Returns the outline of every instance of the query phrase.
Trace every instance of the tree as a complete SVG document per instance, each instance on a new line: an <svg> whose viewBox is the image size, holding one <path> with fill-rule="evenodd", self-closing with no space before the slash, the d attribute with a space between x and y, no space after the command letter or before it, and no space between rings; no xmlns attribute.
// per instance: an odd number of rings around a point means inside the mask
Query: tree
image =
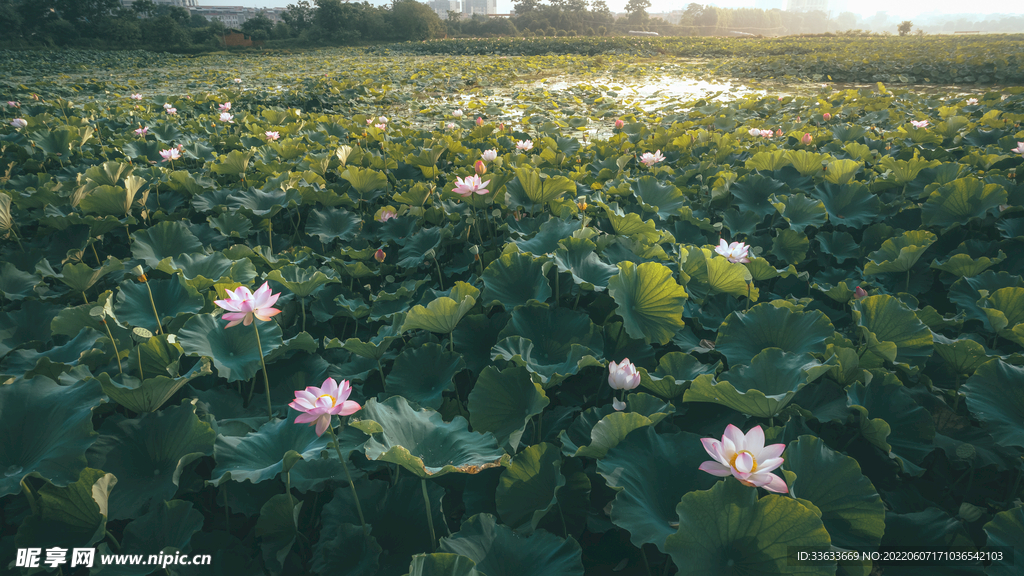
<svg viewBox="0 0 1024 576"><path fill-rule="evenodd" d="M285 10L280 16L283 20L296 35L297 35L308 29L312 26L314 19L314 9L310 3L306 0L302 0L294 4L288 5Z"/></svg>
<svg viewBox="0 0 1024 576"><path fill-rule="evenodd" d="M249 19L242 23L241 30L243 33L249 36L255 41L265 40L269 37L274 25L272 21L261 11L257 13L255 17Z"/></svg>
<svg viewBox="0 0 1024 576"><path fill-rule="evenodd" d="M397 0L392 4L391 17L393 32L399 39L417 41L438 38L444 35L444 25L436 13L428 6L415 0Z"/></svg>
<svg viewBox="0 0 1024 576"><path fill-rule="evenodd" d="M902 22L898 26L898 32L900 36L904 36L908 35L911 31L913 25L911 21L907 20Z"/></svg>
<svg viewBox="0 0 1024 576"><path fill-rule="evenodd" d="M651 5L650 0L629 0L625 7L627 14L627 21L631 24L642 24L648 20L649 16L647 10Z"/></svg>
<svg viewBox="0 0 1024 576"><path fill-rule="evenodd" d="M516 15L522 15L535 10L539 4L539 0L515 0L513 7Z"/></svg>

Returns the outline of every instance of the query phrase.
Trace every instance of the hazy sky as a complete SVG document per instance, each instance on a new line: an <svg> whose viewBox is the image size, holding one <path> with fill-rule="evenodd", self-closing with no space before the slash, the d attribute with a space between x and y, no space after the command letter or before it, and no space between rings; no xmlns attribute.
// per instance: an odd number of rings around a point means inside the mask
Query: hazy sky
<svg viewBox="0 0 1024 576"><path fill-rule="evenodd" d="M1013 14L1024 14L1024 4L1007 0L974 0L967 2L959 0L834 0L830 3L834 14L843 11L849 11L869 16L879 11L886 11L893 16L913 16L921 14L936 14L940 13L977 15L994 13ZM266 7L283 7L297 0L198 0L199 5L206 5ZM668 11L686 6L690 0L651 0L652 6L649 12ZM754 7L756 0L704 0L697 3L731 8L746 7ZM613 12L622 12L627 0L605 0ZM498 11L507 13L511 9L514 0L497 0ZM378 5L389 4L391 0L368 0L373 4Z"/></svg>

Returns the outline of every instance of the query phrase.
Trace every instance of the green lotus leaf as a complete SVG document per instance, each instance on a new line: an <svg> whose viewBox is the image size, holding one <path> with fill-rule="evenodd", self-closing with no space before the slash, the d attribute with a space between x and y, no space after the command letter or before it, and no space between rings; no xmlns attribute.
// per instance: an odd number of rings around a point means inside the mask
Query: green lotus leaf
<svg viewBox="0 0 1024 576"><path fill-rule="evenodd" d="M798 264L805 259L807 251L809 247L809 240L806 235L793 229L786 228L778 231L777 235L773 239L771 253L788 264L794 265Z"/></svg>
<svg viewBox="0 0 1024 576"><path fill-rule="evenodd" d="M641 377L641 385L662 397L668 399L676 398L685 392L689 383L702 374L709 374L713 375L721 369L722 365L721 361L711 364L705 365L691 355L680 352L669 352L661 357L657 368L652 372L648 372L644 367L637 367Z"/></svg>
<svg viewBox="0 0 1024 576"><path fill-rule="evenodd" d="M29 136L29 140L37 147L48 155L53 156L61 156L66 157L70 155L71 148L77 138L78 134L77 130L73 127L66 127L53 130L44 129L33 133Z"/></svg>
<svg viewBox="0 0 1024 576"><path fill-rule="evenodd" d="M287 472L298 459L313 460L320 458L321 452L328 449L329 436L317 436L315 428L307 424L297 424L293 421L300 413L291 410L287 419L276 419L260 427L258 431L250 433L243 437L217 435L213 453L217 464L212 473L210 484L217 486L229 480L257 483L276 478L281 472Z"/></svg>
<svg viewBox="0 0 1024 576"><path fill-rule="evenodd" d="M458 554L470 558L475 562L480 573L490 576L521 576L527 574L534 576L583 576L582 551L578 543L572 538L564 539L541 529L524 538L503 525L498 524L492 514L477 514L463 522L460 531L442 540L439 549L443 552Z"/></svg>
<svg viewBox="0 0 1024 576"><path fill-rule="evenodd" d="M244 179L245 172L247 171L250 161L255 153L255 150L233 150L225 155L220 155L217 160L210 165L210 170L215 173L230 176L234 176Z"/></svg>
<svg viewBox="0 0 1024 576"><path fill-rule="evenodd" d="M508 310L533 300L544 302L551 296L552 292L546 273L547 266L543 258L533 258L528 255L516 253L507 253L492 261L486 268L481 276L484 286L481 303L488 306L498 303Z"/></svg>
<svg viewBox="0 0 1024 576"><path fill-rule="evenodd" d="M817 228L823 225L828 219L826 208L821 200L810 198L802 193L779 197L773 204L778 211L794 230L803 233L807 227Z"/></svg>
<svg viewBox="0 0 1024 576"><path fill-rule="evenodd" d="M699 437L693 433L657 434L653 426L647 426L631 434L608 451L604 458L597 461L597 469L611 487L618 491L612 505L611 518L613 523L629 532L631 541L637 547L652 543L665 552L665 539L676 531L672 527L677 520L676 507L683 495L693 491L710 489L717 481L715 477L698 471L700 464L708 458Z"/></svg>
<svg viewBox="0 0 1024 576"><path fill-rule="evenodd" d="M920 230L910 230L898 237L885 239L880 249L869 255L869 261L864 264L864 275L874 275L895 272L908 272L928 248L936 241L937 237L931 232Z"/></svg>
<svg viewBox="0 0 1024 576"><path fill-rule="evenodd" d="M748 298L752 302L756 302L759 296L759 291L753 284L753 278L749 270L744 264L731 262L723 257L711 257L710 251L702 250L694 250L689 258L700 257L695 255L698 251L703 254L707 272L706 278L702 278L708 288L708 295L721 294L729 294L738 298Z"/></svg>
<svg viewBox="0 0 1024 576"><path fill-rule="evenodd" d="M544 517L558 505L558 491L566 485L566 478L561 472L562 458L559 448L549 443L543 443L526 448L517 454L501 474L495 497L497 510L504 524L525 535L531 534L537 529Z"/></svg>
<svg viewBox="0 0 1024 576"><path fill-rule="evenodd" d="M101 355L106 355L95 348L102 337L101 333L91 328L87 327L82 329L77 336L61 346L52 347L44 352L39 352L29 349L21 349L13 351L0 362L0 374L4 375L31 378L36 375L47 376L55 380L63 373L80 364L87 354L93 353Z"/></svg>
<svg viewBox="0 0 1024 576"><path fill-rule="evenodd" d="M745 414L765 418L777 416L802 387L832 369L835 363L821 364L810 354L787 353L777 348L768 348L756 355L748 365L738 365L719 375L717 384L711 375L698 376L683 396L683 402L709 402L727 406Z"/></svg>
<svg viewBox="0 0 1024 576"><path fill-rule="evenodd" d="M424 407L438 409L441 405L442 393L453 388L453 377L467 367L461 355L449 351L434 343L428 343L418 347L405 349L395 360L394 366L386 379L385 388L386 394L401 396Z"/></svg>
<svg viewBox="0 0 1024 576"><path fill-rule="evenodd" d="M956 375L973 375L977 368L990 359L983 345L968 338L963 338L954 340L933 332L935 352Z"/></svg>
<svg viewBox="0 0 1024 576"><path fill-rule="evenodd" d="M824 154L802 150L791 149L786 154L791 165L803 176L814 176L822 173L823 169L832 159L828 154Z"/></svg>
<svg viewBox="0 0 1024 576"><path fill-rule="evenodd" d="M158 162L162 161L160 154L161 148L160 143L154 140L147 141L134 141L128 142L121 148L126 157L137 159L141 159L145 161Z"/></svg>
<svg viewBox="0 0 1024 576"><path fill-rule="evenodd" d="M965 313L969 319L977 320L983 323L988 323L988 316L977 303L983 298L983 294L991 294L1004 287L1024 287L1024 278L1018 275L1012 275L1007 272L986 271L976 276L961 278L952 284L948 293L949 300L955 303L959 309Z"/></svg>
<svg viewBox="0 0 1024 576"><path fill-rule="evenodd" d="M372 528L380 545L388 550L388 555L381 559L384 564L382 572L397 573L409 564L411 556L430 547L431 539L427 523L426 510L422 484L426 485L427 499L430 503L430 513L435 527L444 530L445 520L441 508L445 490L433 482L421 483L421 479L404 475L392 486L390 482L361 478L356 480L357 491L366 521ZM339 526L352 525L359 526L359 519L354 503L351 489L347 485L335 489L331 500L323 509L321 534L331 534Z"/></svg>
<svg viewBox="0 0 1024 576"><path fill-rule="evenodd" d="M144 260L146 264L152 267L157 267L162 259L176 257L181 254L200 251L203 247L199 239L192 234L182 221L177 222L165 221L134 233L134 241L131 248L133 257Z"/></svg>
<svg viewBox="0 0 1024 576"><path fill-rule="evenodd" d="M756 228L764 218L752 211L739 211L731 207L722 214L723 225L731 231L734 237L741 235L752 236L756 234Z"/></svg>
<svg viewBox="0 0 1024 576"><path fill-rule="evenodd" d="M117 185L124 178L132 174L133 168L131 164L114 160L110 161L88 168L85 172L85 176L89 183L96 186L109 185Z"/></svg>
<svg viewBox="0 0 1024 576"><path fill-rule="evenodd" d="M1014 339L1012 332L1016 326L1024 323L1024 288L1018 287L1005 287L992 292L989 296L978 302L980 309L985 313L990 327L998 334L1010 339Z"/></svg>
<svg viewBox="0 0 1024 576"><path fill-rule="evenodd" d="M789 190L783 183L757 174L749 175L733 184L729 190L736 201L736 207L742 211L751 211L757 214L762 218L775 214L778 210L770 203L770 198L774 195L783 195Z"/></svg>
<svg viewBox="0 0 1024 576"><path fill-rule="evenodd" d="M466 418L457 417L450 422L444 422L440 414L432 410L412 408L406 399L400 396L394 396L382 402L370 399L359 413L360 419L350 424L372 435L364 446L366 458L399 464L421 478L436 477L453 472L475 474L485 469L502 466L505 455L491 433L469 432Z"/></svg>
<svg viewBox="0 0 1024 576"><path fill-rule="evenodd" d="M842 159L829 162L823 175L824 179L828 182L839 185L845 185L850 183L863 166L863 162L850 159Z"/></svg>
<svg viewBox="0 0 1024 576"><path fill-rule="evenodd" d="M100 436L88 451L87 456L92 467L109 471L119 479L110 497L110 519L130 518L139 514L151 500L158 502L171 498L177 490L180 476L185 466L197 459L213 453L216 434L208 424L196 417L194 399L185 401L179 406L171 407L158 412L143 414L137 419L129 419L116 415L105 420L100 430Z"/></svg>
<svg viewBox="0 0 1024 576"><path fill-rule="evenodd" d="M86 326L98 329L103 327L87 313L96 305L83 305L79 311L79 307L63 308L43 303L36 300L29 300L24 302L19 310L0 313L0 358L17 348L36 342L48 344L55 333L74 337ZM80 323L76 322L71 326L67 326L68 331L59 331L66 326L60 320L61 315L70 311L84 312L84 320ZM109 297L112 293L106 292L99 298Z"/></svg>
<svg viewBox="0 0 1024 576"><path fill-rule="evenodd" d="M285 208L296 206L302 204L302 198L293 188L285 192L279 189L266 191L250 187L248 190L236 191L227 197L225 204L229 209L236 210L245 215L263 218L271 218Z"/></svg>
<svg viewBox="0 0 1024 576"><path fill-rule="evenodd" d="M539 303L530 303L515 309L508 323L498 335L499 340L491 351L491 359L502 358L527 368L530 372L538 375L545 388L550 387L587 366L600 365L596 358L603 354L603 338L599 330L586 314L561 307L553 307Z"/></svg>
<svg viewBox="0 0 1024 576"><path fill-rule="evenodd" d="M563 450L567 455L579 457L589 457L599 459L605 457L607 451L615 446L636 429L655 424L655 421L641 414L633 412L619 412L611 411L600 418L590 431L590 444L576 448L573 453L566 453L576 447L571 442L567 444L563 441Z"/></svg>
<svg viewBox="0 0 1024 576"><path fill-rule="evenodd" d="M204 291L219 283L235 283L244 284L250 282L256 275L255 267L247 257L236 260L231 260L218 251L211 254L200 253L192 254L184 254L162 260L156 268L171 275L180 272L187 283L198 291Z"/></svg>
<svg viewBox="0 0 1024 576"><path fill-rule="evenodd" d="M343 344L336 338L324 342L324 350L328 349L340 347L345 349L361 357L377 361L383 358L391 344L397 338L390 336L382 337L380 342L364 342L356 338L349 338Z"/></svg>
<svg viewBox="0 0 1024 576"><path fill-rule="evenodd" d="M563 176L549 176L531 167L522 167L515 169L516 177L506 184L507 201L510 209L523 208L532 211L561 198L565 193L575 194L576 186L574 182Z"/></svg>
<svg viewBox="0 0 1024 576"><path fill-rule="evenodd" d="M826 352L825 341L833 336L835 329L824 314L815 310L803 312L770 303L761 303L746 312L737 311L730 314L719 329L715 349L726 356L731 365L740 364L750 364L752 359L765 348L778 348L785 352L800 354Z"/></svg>
<svg viewBox="0 0 1024 576"><path fill-rule="evenodd" d="M996 223L996 227L1000 232L1001 236L1005 239L1011 239L1020 240L1024 239L1024 218L1010 218L1008 219L1001 219Z"/></svg>
<svg viewBox="0 0 1024 576"><path fill-rule="evenodd" d="M146 559L151 555L162 553L166 556L174 557L176 552L189 552L192 537L201 531L204 521L202 513L193 508L193 503L180 500L172 500L164 502L155 502L144 515L140 515L126 525L118 553ZM149 565L144 562L139 564L110 564L102 565L102 574L112 576L145 576L157 569L159 565ZM98 547L97 556L113 554L105 542ZM119 482L114 488L115 492L123 484Z"/></svg>
<svg viewBox="0 0 1024 576"><path fill-rule="evenodd" d="M781 269L777 269L769 263L767 259L763 258L751 258L749 263L744 264L754 281L762 281L772 279L780 276L784 278L788 277L797 273L795 267L791 265L787 268Z"/></svg>
<svg viewBox="0 0 1024 576"><path fill-rule="evenodd" d="M986 546L1003 546L1016 550L1024 547L1024 506L1017 507L997 513L983 528L988 537ZM992 576L1015 576L1019 571L1007 557L1000 560L995 560L986 568L985 573Z"/></svg>
<svg viewBox="0 0 1024 576"><path fill-rule="evenodd" d="M90 288L101 278L111 272L124 269L124 265L120 261L113 257L109 257L99 269L94 270L85 263L69 264L65 264L60 275L57 278L75 292L81 293Z"/></svg>
<svg viewBox="0 0 1024 576"><path fill-rule="evenodd" d="M432 228L424 228L415 233L398 252L397 266L404 268L416 268L434 258L428 258L427 253L437 249L446 235L444 229L436 227Z"/></svg>
<svg viewBox="0 0 1024 576"><path fill-rule="evenodd" d="M43 281L42 277L31 273L22 271L9 262L4 262L0 268L0 292L7 298L15 301L24 299L32 295L35 287Z"/></svg>
<svg viewBox="0 0 1024 576"><path fill-rule="evenodd" d="M477 431L492 433L500 445L510 444L513 451L517 449L528 420L541 413L550 402L541 386L533 381L528 370L524 367L514 366L501 371L492 366L486 366L480 373L475 385L468 398L468 406L472 428Z"/></svg>
<svg viewBox="0 0 1024 576"><path fill-rule="evenodd" d="M317 236L321 242L327 243L337 239L344 242L352 240L361 228L362 222L358 216L343 209L326 208L322 211L315 209L311 210L307 219L305 230L307 234Z"/></svg>
<svg viewBox="0 0 1024 576"><path fill-rule="evenodd" d="M481 576L480 572L475 569L476 563L467 557L456 554L442 553L434 553L432 554L422 554L413 556L407 576Z"/></svg>
<svg viewBox="0 0 1024 576"><path fill-rule="evenodd" d="M645 212L654 212L661 220L667 220L673 216L681 213L680 208L686 204L683 194L679 189L672 185L663 183L653 176L645 176L640 178L631 185L634 195Z"/></svg>
<svg viewBox="0 0 1024 576"><path fill-rule="evenodd" d="M328 283L338 281L315 268L303 268L293 265L289 265L282 268L270 271L265 279L274 281L282 285L286 289L301 299L311 295L322 286Z"/></svg>
<svg viewBox="0 0 1024 576"><path fill-rule="evenodd" d="M677 284L670 269L663 265L652 262L644 263L637 266L631 262L620 262L618 274L609 279L608 284L609 293L618 305L616 311L623 319L626 332L631 338L664 344L684 325L681 315L687 296L685 289Z"/></svg>
<svg viewBox="0 0 1024 576"><path fill-rule="evenodd" d="M61 489L48 482L36 492L33 513L22 521L17 533L16 542L18 547L39 547L43 548L60 547L70 549L76 547L91 546L105 537L108 497L117 480L112 474L85 467L76 481Z"/></svg>
<svg viewBox="0 0 1024 576"><path fill-rule="evenodd" d="M894 181L898 184L905 184L914 181L922 170L939 166L941 162L934 160L929 161L919 157L915 157L908 161L898 159L893 156L886 155L878 163L879 167L890 172Z"/></svg>
<svg viewBox="0 0 1024 576"><path fill-rule="evenodd" d="M921 218L925 226L951 226L955 224L965 224L974 219L981 219L997 211L999 205L1007 203L1007 190L998 184L987 184L978 178L970 177L956 180L931 192L922 208Z"/></svg>
<svg viewBox="0 0 1024 576"><path fill-rule="evenodd" d="M136 413L155 412L183 386L193 379L211 374L209 360L203 358L186 375L177 378L167 377L165 369L163 374L150 372L152 376L143 380L127 374L111 376L107 373L100 373L98 377L104 393L113 401ZM150 341L158 339L154 337Z"/></svg>
<svg viewBox="0 0 1024 576"><path fill-rule="evenodd" d="M733 478L728 478L708 490L687 492L675 508L679 519L678 531L667 537L664 548L678 568L694 574L755 574L759 575L806 574L825 576L835 574L835 564L788 566L789 548L794 546L821 552L828 551L831 546L829 534L817 514L793 498L771 494L758 499L757 490L743 485Z"/></svg>
<svg viewBox="0 0 1024 576"><path fill-rule="evenodd" d="M142 327L152 332L156 332L158 327L153 306L160 315L161 327L181 314L193 314L199 312L206 304L206 298L182 278L177 276L169 279L148 280L146 283L127 280L120 285L114 309L119 320L132 326ZM152 290L152 300L149 299Z"/></svg>
<svg viewBox="0 0 1024 576"><path fill-rule="evenodd" d="M1020 385L1024 376L1024 368L1008 364L1000 359L993 359L982 364L966 382L962 388L966 395L968 408L989 427L993 437L1003 445L1024 446L1024 429L1019 425L1024 412L1024 392Z"/></svg>
<svg viewBox="0 0 1024 576"><path fill-rule="evenodd" d="M773 172L791 164L786 150L774 150L772 151L764 151L755 153L746 161L745 166L748 170L757 171L769 171Z"/></svg>
<svg viewBox="0 0 1024 576"><path fill-rule="evenodd" d="M352 166L345 169L340 175L342 179L346 180L359 195L361 199L371 199L374 192L385 189L388 183L386 175L380 171Z"/></svg>
<svg viewBox="0 0 1024 576"><path fill-rule="evenodd" d="M582 289L596 291L604 291L610 278L619 272L618 268L602 261L595 251L597 247L595 243L585 238L568 238L560 242L555 252L553 261L557 267L560 273L568 273L572 276L574 283Z"/></svg>
<svg viewBox="0 0 1024 576"><path fill-rule="evenodd" d="M313 549L312 568L313 572L324 576L338 574L349 576L373 576L379 573L380 563L380 556L383 551L376 538L365 533L360 525L344 523L329 531L321 529L321 537Z"/></svg>
<svg viewBox="0 0 1024 576"><path fill-rule="evenodd" d="M944 549L974 551L976 544L974 538L968 531L965 520L959 517L954 517L942 509L933 506L929 506L920 511L901 514L891 510L886 514L886 532L882 542L883 547L898 546L923 550L934 547ZM965 560L950 570L933 567L900 566L899 572L913 576L925 576L948 571L959 576L984 576L987 572L980 561Z"/></svg>
<svg viewBox="0 0 1024 576"><path fill-rule="evenodd" d="M645 221L637 213L619 214L610 208L606 207L605 211L614 231L617 235L637 241L646 244L651 243L655 243L661 240L662 235L653 219Z"/></svg>
<svg viewBox="0 0 1024 576"><path fill-rule="evenodd" d="M480 293L478 289L464 282L457 282L452 291L452 298L445 296L439 297L429 302L426 306L418 305L412 308L407 315L401 331L404 332L416 329L424 329L434 333L449 334L454 330L458 323L475 305Z"/></svg>
<svg viewBox="0 0 1024 576"><path fill-rule="evenodd" d="M823 183L816 186L812 194L822 202L828 214L829 220L836 225L843 225L852 228L860 228L870 225L879 215L881 202L864 184L857 182L841 185Z"/></svg>
<svg viewBox="0 0 1024 576"><path fill-rule="evenodd" d="M550 217L547 221L543 222L536 234L526 240L514 241L520 252L528 253L539 256L553 252L557 249L561 241L571 238L574 233L581 228L582 222L574 219L566 220Z"/></svg>
<svg viewBox="0 0 1024 576"><path fill-rule="evenodd" d="M892 454L901 464L905 472L918 476L925 471L917 466L934 448L935 427L930 413L915 402L896 378L892 377L883 382L881 378L876 377L867 385L856 383L848 388L848 402L857 414L863 436L878 447Z"/></svg>
<svg viewBox="0 0 1024 576"><path fill-rule="evenodd" d="M911 365L922 364L931 356L933 339L931 330L918 319L915 313L898 299L888 295L876 295L863 298L855 302L852 306L853 321L859 328L862 336L866 339L870 351L889 361L903 363Z"/></svg>
<svg viewBox="0 0 1024 576"><path fill-rule="evenodd" d="M1004 253L1000 250L996 256L992 257L982 256L977 258L973 258L968 254L962 253L954 254L942 261L936 259L931 263L930 268L937 269L960 277L971 276L975 276L983 272L989 268L1003 261L1006 257Z"/></svg>
<svg viewBox="0 0 1024 576"><path fill-rule="evenodd" d="M185 354L192 356L201 356L211 358L217 370L218 376L225 378L230 382L251 379L261 368L259 351L257 347L257 336L251 326L247 327L240 325L225 330L226 322L212 315L200 314L189 319L178 332L178 342ZM268 356L273 350L282 345L282 333L278 324L273 321L266 322L254 321L259 331L259 338L264 356Z"/></svg>
<svg viewBox="0 0 1024 576"><path fill-rule="evenodd" d="M260 510L255 529L255 536L260 539L260 546L265 564L275 573L280 573L284 567L286 559L300 533L298 527L299 515L302 505L302 501L295 502L290 494L276 494L264 503Z"/></svg>
<svg viewBox="0 0 1024 576"><path fill-rule="evenodd" d="M811 502L821 513L821 519L830 536L833 545L844 549L869 551L877 548L885 531L885 506L871 482L862 472L857 460L832 450L820 439L814 436L804 435L789 444L784 457L784 469L796 473L796 480L790 483L790 490L794 497Z"/></svg>
<svg viewBox="0 0 1024 576"><path fill-rule="evenodd" d="M55 486L63 487L75 482L86 465L85 452L97 439L92 424L92 410L102 402L103 397L98 382L86 381L69 386L61 386L47 378L38 376L29 380L20 379L0 387L0 470L5 471L0 481L0 495L5 496L21 491L20 482L30 474L35 474L47 480Z"/></svg>
<svg viewBox="0 0 1024 576"><path fill-rule="evenodd" d="M252 221L243 214L236 212L226 212L216 217L211 216L207 218L210 225L224 236L229 237L244 238L248 238L250 231L253 227Z"/></svg>
<svg viewBox="0 0 1024 576"><path fill-rule="evenodd" d="M137 191L146 183L143 179L130 175L125 181L125 187L110 185L102 185L91 189L82 198L79 203L79 207L84 213L105 216L125 217L130 215L133 208L144 206L146 193L141 198L136 198Z"/></svg>

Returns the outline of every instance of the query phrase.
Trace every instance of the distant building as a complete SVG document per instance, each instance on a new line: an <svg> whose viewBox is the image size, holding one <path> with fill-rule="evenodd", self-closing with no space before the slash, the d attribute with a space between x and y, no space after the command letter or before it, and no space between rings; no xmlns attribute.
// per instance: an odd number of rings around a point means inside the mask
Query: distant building
<svg viewBox="0 0 1024 576"><path fill-rule="evenodd" d="M208 20L218 19L227 28L240 28L244 22L254 17L261 12L272 22L276 23L281 21L282 8L255 8L240 6L195 6L190 9L192 14L198 14L203 16Z"/></svg>
<svg viewBox="0 0 1024 576"><path fill-rule="evenodd" d="M460 12L460 0L433 0L427 5L443 20L447 19L449 11Z"/></svg>
<svg viewBox="0 0 1024 576"><path fill-rule="evenodd" d="M788 0L786 10L793 12L807 12L816 11L829 12L829 0Z"/></svg>
<svg viewBox="0 0 1024 576"><path fill-rule="evenodd" d="M197 0L152 0L155 4L187 8L194 8L197 4ZM129 7L133 5L135 0L121 0L122 7Z"/></svg>
<svg viewBox="0 0 1024 576"><path fill-rule="evenodd" d="M463 14L469 15L478 14L484 15L497 14L496 0L463 0Z"/></svg>

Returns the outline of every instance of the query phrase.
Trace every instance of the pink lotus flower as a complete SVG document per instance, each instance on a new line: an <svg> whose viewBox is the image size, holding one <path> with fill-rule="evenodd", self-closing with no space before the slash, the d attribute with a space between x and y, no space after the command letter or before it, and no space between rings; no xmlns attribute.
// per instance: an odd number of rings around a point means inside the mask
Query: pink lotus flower
<svg viewBox="0 0 1024 576"><path fill-rule="evenodd" d="M226 102L224 103L219 105L219 110L223 112L229 111L231 108L231 104L230 102Z"/></svg>
<svg viewBox="0 0 1024 576"><path fill-rule="evenodd" d="M830 113L827 112L823 114L823 120L827 122L828 121L830 120L832 116Z"/></svg>
<svg viewBox="0 0 1024 576"><path fill-rule="evenodd" d="M161 150L159 153L164 160L165 161L169 161L181 158L179 149L175 148L165 150Z"/></svg>
<svg viewBox="0 0 1024 576"><path fill-rule="evenodd" d="M532 150L533 146L532 140L528 140L522 141L517 139L516 146L517 150L526 152Z"/></svg>
<svg viewBox="0 0 1024 576"><path fill-rule="evenodd" d="M497 157L497 153L495 149L489 149L482 152L481 156L482 160L487 161L485 162L490 162L494 161Z"/></svg>
<svg viewBox="0 0 1024 576"><path fill-rule="evenodd" d="M741 242L726 243L725 239L720 239L720 244L715 248L715 252L727 258L730 262L737 263L747 263L750 261L748 257L749 246Z"/></svg>
<svg viewBox="0 0 1024 576"><path fill-rule="evenodd" d="M385 259L386 257L386 253L382 250L384 249L379 249L374 253L374 258L378 263L382 263Z"/></svg>
<svg viewBox="0 0 1024 576"><path fill-rule="evenodd" d="M387 128L387 124L383 123L378 123L380 124L376 124L373 126L379 130L384 130Z"/></svg>
<svg viewBox="0 0 1024 576"><path fill-rule="evenodd" d="M978 104L978 99L976 98L970 98L966 100L965 104L968 105L974 105Z"/></svg>
<svg viewBox="0 0 1024 576"><path fill-rule="evenodd" d="M236 84L240 84L242 81L242 79L240 78L236 78L233 80Z"/></svg>
<svg viewBox="0 0 1024 576"><path fill-rule="evenodd" d="M920 121L916 121L912 120L911 123L915 128L926 128L929 124L930 123L926 120Z"/></svg>
<svg viewBox="0 0 1024 576"><path fill-rule="evenodd" d="M622 129L624 126L624 120L620 119L617 119L614 124L615 129Z"/></svg>
<svg viewBox="0 0 1024 576"><path fill-rule="evenodd" d="M477 117L475 121L476 125L478 126L482 126L484 123L483 119L481 117Z"/></svg>
<svg viewBox="0 0 1024 576"><path fill-rule="evenodd" d="M764 138L771 138L774 134L775 133L771 130L769 129L765 129L760 131L760 135Z"/></svg>
<svg viewBox="0 0 1024 576"><path fill-rule="evenodd" d="M866 290L859 286L855 287L854 295L855 299L859 300L867 296L868 294Z"/></svg>
<svg viewBox="0 0 1024 576"><path fill-rule="evenodd" d="M137 101L141 101L144 97L140 94L138 93L134 93L130 95L130 98Z"/></svg>
<svg viewBox="0 0 1024 576"><path fill-rule="evenodd" d="M230 113L224 112L220 114L219 118L221 122L229 123L233 121L233 117Z"/></svg>
<svg viewBox="0 0 1024 576"><path fill-rule="evenodd" d="M610 387L617 390L630 390L635 388L640 384L641 378L634 364L629 361L627 357L617 364L611 360L608 365L609 371L608 382Z"/></svg>
<svg viewBox="0 0 1024 576"><path fill-rule="evenodd" d="M370 116L372 117L367 118L366 121L367 126L373 125L374 117Z"/></svg>
<svg viewBox="0 0 1024 576"><path fill-rule="evenodd" d="M308 423L316 425L316 432L318 436L322 435L330 425L333 415L348 416L360 410L361 406L356 402L348 400L352 390L349 380L343 380L339 383L331 378L327 378L320 387L309 386L304 390L295 392L295 400L288 405L293 409L302 413L295 418L295 423Z"/></svg>
<svg viewBox="0 0 1024 576"><path fill-rule="evenodd" d="M453 123L447 123L446 125L446 129L449 130L454 130L456 127L457 126Z"/></svg>
<svg viewBox="0 0 1024 576"><path fill-rule="evenodd" d="M145 136L148 132L148 127L143 127L139 126L141 127L135 130L134 129L134 133L139 136Z"/></svg>
<svg viewBox="0 0 1024 576"><path fill-rule="evenodd" d="M170 115L176 115L177 113L177 109L173 107L167 107L166 109L165 107L165 112Z"/></svg>
<svg viewBox="0 0 1024 576"><path fill-rule="evenodd" d="M809 145L813 143L813 138L809 133L805 133L802 137L801 139L801 143L805 145Z"/></svg>
<svg viewBox="0 0 1024 576"><path fill-rule="evenodd" d="M661 153L659 149L654 153L647 152L641 155L640 160L641 163L648 167L652 167L656 163L664 161L665 157Z"/></svg>
<svg viewBox="0 0 1024 576"><path fill-rule="evenodd" d="M474 169L477 175L481 175L486 173L486 165L483 160L477 160L474 164Z"/></svg>
<svg viewBox="0 0 1024 576"><path fill-rule="evenodd" d="M1017 141L1017 145L1018 144L1017 148L1011 149L1012 152L1018 153L1022 155L1023 158L1024 156L1024 142Z"/></svg>
<svg viewBox="0 0 1024 576"><path fill-rule="evenodd" d="M788 493L788 488L783 479L770 472L783 464L782 454L786 448L785 444L775 444L764 447L764 433L760 426L753 427L745 436L737 426L728 424L721 441L711 438L702 438L701 442L708 453L714 460L704 462L699 466L699 470L721 477L733 476L746 486L762 487L769 491L777 493Z"/></svg>
<svg viewBox="0 0 1024 576"><path fill-rule="evenodd" d="M28 123L25 119L19 118L14 118L9 124L16 129L20 129L26 127Z"/></svg>
<svg viewBox="0 0 1024 576"><path fill-rule="evenodd" d="M460 118L463 116L463 112L461 109L457 109L451 114L456 118Z"/></svg>
<svg viewBox="0 0 1024 576"><path fill-rule="evenodd" d="M273 141L279 140L280 136L279 132L275 131L266 131L265 136L268 140Z"/></svg>
<svg viewBox="0 0 1024 576"><path fill-rule="evenodd" d="M231 321L224 328L229 328L241 323L246 326L251 325L254 317L262 321L268 321L274 316L280 313L279 309L272 308L281 294L272 294L269 283L265 282L254 294L247 287L241 286L227 293L228 298L224 300L214 300L216 305L229 312L222 315L223 319Z"/></svg>
<svg viewBox="0 0 1024 576"><path fill-rule="evenodd" d="M396 217L397 213L396 209L390 206L385 206L382 210L380 214L376 219L378 222L383 223L387 221Z"/></svg>
<svg viewBox="0 0 1024 576"><path fill-rule="evenodd" d="M20 103L16 101L7 101L7 106L11 108L20 108Z"/></svg>
<svg viewBox="0 0 1024 576"><path fill-rule="evenodd" d="M489 192L486 187L490 182L490 180L482 182L479 175L473 175L465 178L457 177L456 185L452 191L464 197L468 197L472 194L483 195Z"/></svg>

